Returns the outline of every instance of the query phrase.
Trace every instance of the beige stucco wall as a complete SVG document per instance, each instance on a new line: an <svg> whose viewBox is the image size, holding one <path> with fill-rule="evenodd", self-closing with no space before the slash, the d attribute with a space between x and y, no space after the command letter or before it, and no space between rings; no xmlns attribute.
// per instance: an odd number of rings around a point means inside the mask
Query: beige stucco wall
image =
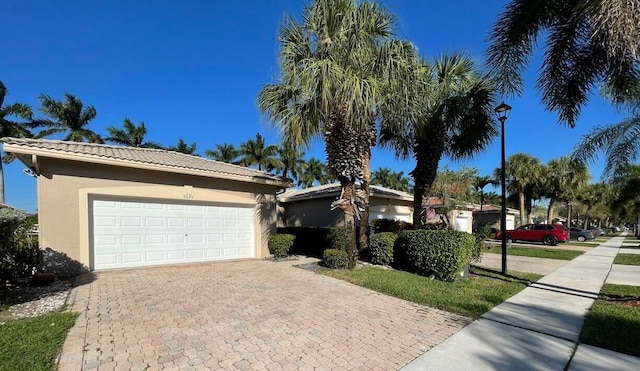
<svg viewBox="0 0 640 371"><path fill-rule="evenodd" d="M278 227L323 227L344 226L344 215L341 209L331 210L330 206L333 198L321 198L319 199L302 200L293 202L279 203L279 214Z"/></svg>
<svg viewBox="0 0 640 371"><path fill-rule="evenodd" d="M111 198L116 197L120 199L166 201L185 203L219 203L233 205L254 206L256 210L255 229L256 247L255 256L261 258L268 255L267 243L269 234L275 232L276 213L275 208L275 186L152 171L53 159L40 158L39 168L41 173L38 177L38 211L40 231L40 248L65 254L69 258L80 263L86 268L90 268L91 244L90 240L91 206L92 199Z"/></svg>
<svg viewBox="0 0 640 371"><path fill-rule="evenodd" d="M474 212L474 229L481 223L488 223L491 227L497 230L501 229L500 228L500 220L501 214L499 210L495 212ZM506 217L507 221L506 229L514 228L516 219L515 215L507 213Z"/></svg>
<svg viewBox="0 0 640 371"><path fill-rule="evenodd" d="M330 205L334 198L326 197L325 198L293 201L293 202L278 203L278 227L321 227L344 226L344 215L341 209L330 210ZM374 219L377 214L387 214L408 215L411 222L412 212L411 201L392 200L375 196L370 196L370 219Z"/></svg>

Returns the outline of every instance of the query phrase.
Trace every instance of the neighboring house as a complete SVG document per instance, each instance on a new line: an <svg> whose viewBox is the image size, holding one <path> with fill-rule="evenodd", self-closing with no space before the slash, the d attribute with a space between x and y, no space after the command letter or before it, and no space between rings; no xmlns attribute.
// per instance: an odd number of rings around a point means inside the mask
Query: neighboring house
<svg viewBox="0 0 640 371"><path fill-rule="evenodd" d="M289 190L277 196L278 206L278 227L319 227L340 226L344 225L344 212L340 209L331 210L330 205L340 196L341 188L339 183L334 183L303 189L295 189ZM370 201L369 220L378 219L389 219L412 222L412 205L413 195L408 193L378 186L370 185Z"/></svg>
<svg viewBox="0 0 640 371"><path fill-rule="evenodd" d="M456 208L451 210L445 214L440 211L443 206L443 203L441 199L437 197L428 197L423 202L423 211L425 216L423 218L428 223L436 223L447 222L456 230L471 233L474 220L472 211L473 209L473 205L467 204L461 205L457 205Z"/></svg>
<svg viewBox="0 0 640 371"><path fill-rule="evenodd" d="M473 226L474 230L480 223L488 223L493 228L500 231L501 210L502 210L501 206L489 204L484 204L481 211L479 205L475 205L475 209L473 212L474 221ZM516 218L519 222L519 212L517 209L507 208L506 213L506 230L513 229L516 227Z"/></svg>
<svg viewBox="0 0 640 371"><path fill-rule="evenodd" d="M267 238L276 229L275 195L278 190L292 185L289 180L268 173L171 151L36 139L3 138L4 151L13 154L37 175L39 242L43 251L44 269L63 275L76 274L80 271L164 265L245 258L261 258L268 255Z"/></svg>

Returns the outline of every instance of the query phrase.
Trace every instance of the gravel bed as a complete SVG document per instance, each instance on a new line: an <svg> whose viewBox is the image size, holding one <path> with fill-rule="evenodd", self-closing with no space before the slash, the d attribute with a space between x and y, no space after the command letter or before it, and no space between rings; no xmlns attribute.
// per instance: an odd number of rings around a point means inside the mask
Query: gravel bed
<svg viewBox="0 0 640 371"><path fill-rule="evenodd" d="M36 317L62 308L65 304L70 291L73 286L73 280L61 280L45 286L6 286L4 290L8 297L10 297L11 303L7 309L0 311L0 324L3 324L10 320L31 317ZM1 304L6 305L6 303Z"/></svg>

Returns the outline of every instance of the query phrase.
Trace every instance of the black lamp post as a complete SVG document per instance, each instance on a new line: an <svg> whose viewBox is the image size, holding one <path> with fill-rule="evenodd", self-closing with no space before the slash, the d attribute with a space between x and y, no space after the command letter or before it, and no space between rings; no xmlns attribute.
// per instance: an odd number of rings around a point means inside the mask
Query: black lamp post
<svg viewBox="0 0 640 371"><path fill-rule="evenodd" d="M505 164L505 129L504 124L511 110L511 106L510 106L503 102L503 103L496 107L494 110L501 124L501 221L500 225L501 235L502 275L507 275L507 252L506 219L506 187Z"/></svg>

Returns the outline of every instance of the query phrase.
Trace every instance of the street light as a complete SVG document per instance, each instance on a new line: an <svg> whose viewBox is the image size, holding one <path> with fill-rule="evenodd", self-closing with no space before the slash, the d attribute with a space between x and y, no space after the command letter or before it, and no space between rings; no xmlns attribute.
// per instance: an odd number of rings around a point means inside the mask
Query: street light
<svg viewBox="0 0 640 371"><path fill-rule="evenodd" d="M507 248L506 243L507 239L506 232L506 187L505 164L505 129L504 124L508 117L512 107L510 106L503 102L493 110L496 112L497 117L501 124L501 222L500 226L501 234L501 244L502 266L502 275L507 275Z"/></svg>

